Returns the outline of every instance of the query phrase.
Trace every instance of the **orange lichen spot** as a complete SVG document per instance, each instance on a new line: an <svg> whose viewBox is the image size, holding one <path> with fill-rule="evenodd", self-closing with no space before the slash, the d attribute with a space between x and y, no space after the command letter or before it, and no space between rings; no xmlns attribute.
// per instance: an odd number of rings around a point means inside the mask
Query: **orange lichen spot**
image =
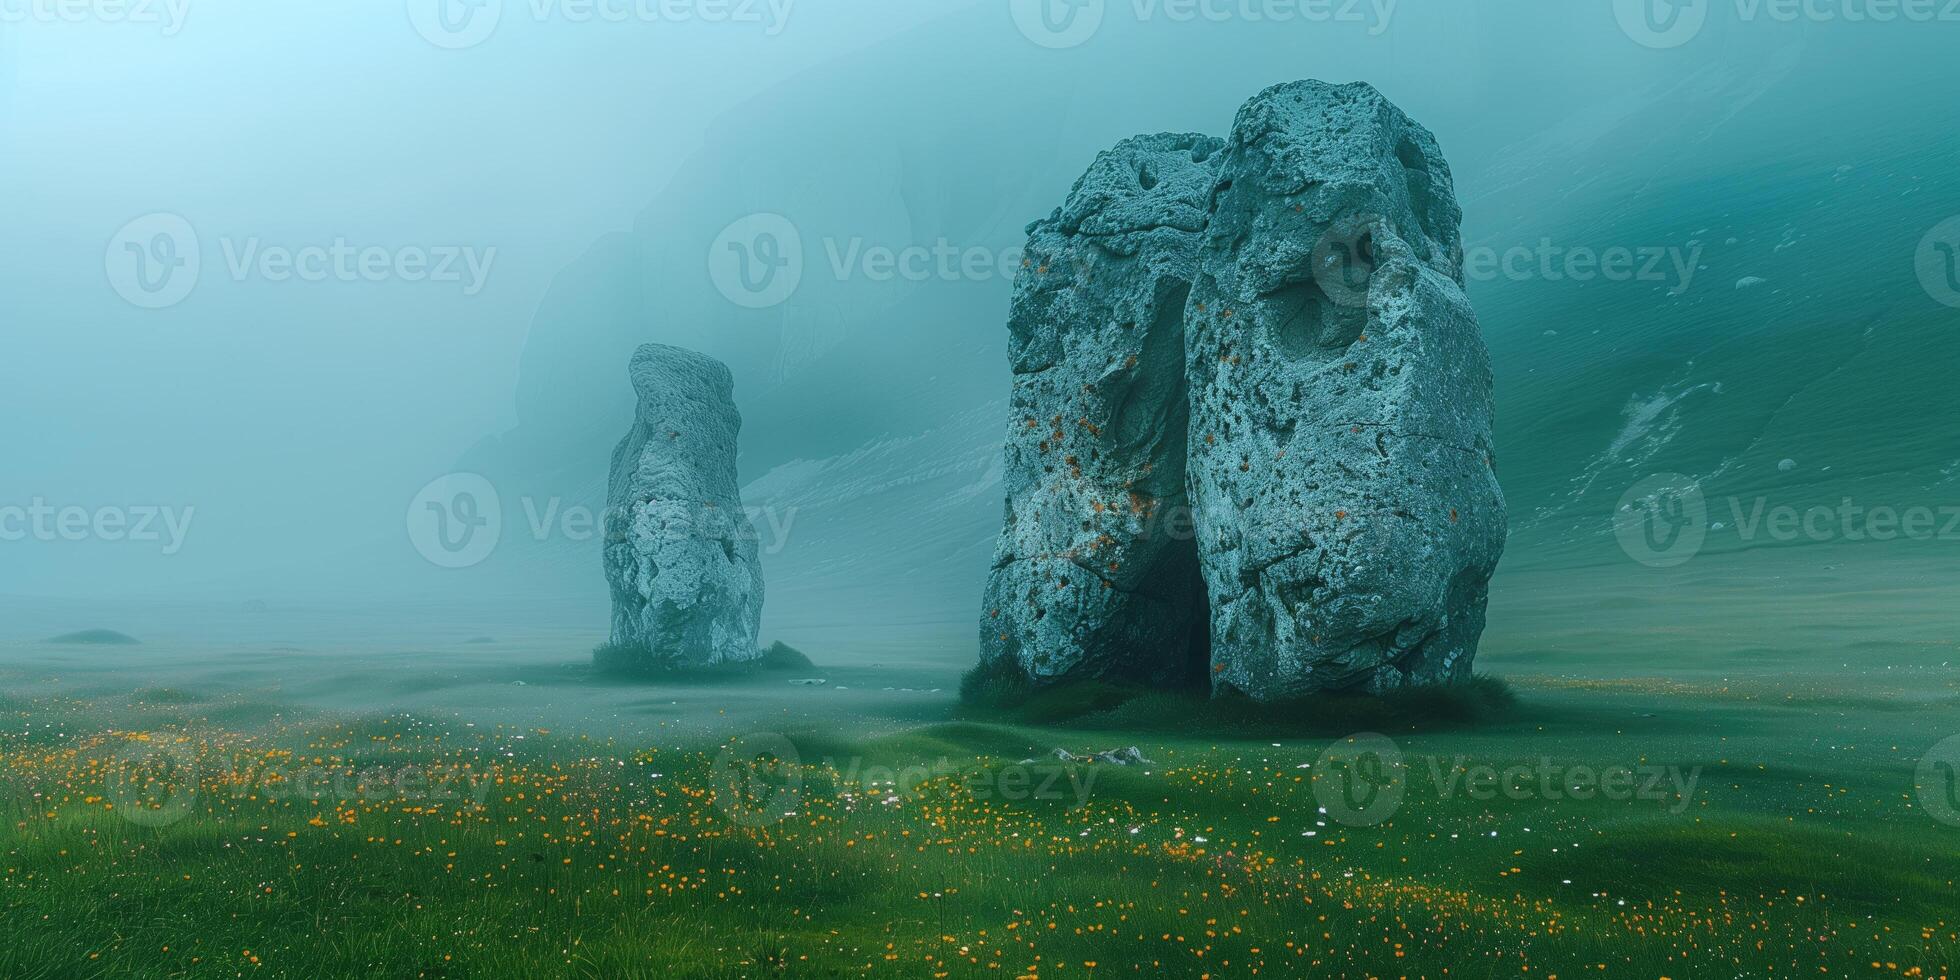
<svg viewBox="0 0 1960 980"><path fill-rule="evenodd" d="M1344 520L1348 517L1348 512L1344 510L1336 512L1335 516L1337 520Z"/></svg>

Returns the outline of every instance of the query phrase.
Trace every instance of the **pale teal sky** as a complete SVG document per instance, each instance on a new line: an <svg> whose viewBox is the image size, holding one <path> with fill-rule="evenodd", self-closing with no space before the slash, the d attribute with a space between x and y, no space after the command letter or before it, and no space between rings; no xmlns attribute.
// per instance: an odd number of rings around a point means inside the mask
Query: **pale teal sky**
<svg viewBox="0 0 1960 980"><path fill-rule="evenodd" d="M493 38L473 50L439 50L416 33L400 0L340 3L192 0L180 31L133 23L0 22L0 186L9 187L0 301L0 416L17 420L1 438L0 496L107 505L129 499L202 505L210 540L227 533L212 514L235 514L230 544L252 550L266 532L327 527L396 503L394 486L373 474L421 467L511 423L511 391L530 318L551 278L603 233L626 228L721 113L803 69L881 40L958 3L802 2L775 37L749 25L536 22L514 1ZM193 297L168 311L133 309L105 285L103 248L126 221L161 210L185 216L202 237L304 244L450 245L498 250L486 287L476 296L388 284L235 283L206 270ZM145 584L220 565L184 559L165 566L131 549L41 548L10 544L0 591L74 591L102 574Z"/></svg>

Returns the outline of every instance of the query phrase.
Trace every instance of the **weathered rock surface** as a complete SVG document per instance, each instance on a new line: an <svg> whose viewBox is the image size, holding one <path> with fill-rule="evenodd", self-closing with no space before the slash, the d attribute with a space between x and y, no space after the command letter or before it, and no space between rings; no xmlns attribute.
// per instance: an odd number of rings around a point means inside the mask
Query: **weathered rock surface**
<svg viewBox="0 0 1960 980"><path fill-rule="evenodd" d="M1462 288L1460 216L1448 167L1432 136L1369 86L1299 82L1268 89L1241 109L1227 150L1193 289L1187 323L1192 420L1189 477L1211 607L1214 688L1269 700L1328 690L1388 691L1405 685L1466 680L1484 623L1486 587L1504 546L1506 519L1491 450L1492 377L1477 321Z"/></svg>
<svg viewBox="0 0 1960 980"><path fill-rule="evenodd" d="M1488 582L1502 552L1507 522L1491 449L1492 377L1477 321L1462 288L1461 218L1448 168L1432 136L1369 86L1308 82L1276 86L1245 105L1226 144L1196 136L1137 137L1100 157L1055 216L1030 228L1029 263L1017 281L1011 324L1015 393L1006 455L1008 508L983 620L983 658L1017 663L1035 684L1082 677L1135 679L1164 684L1208 679L1214 691L1274 700L1334 690L1373 690L1468 679L1484 621Z"/></svg>
<svg viewBox="0 0 1960 980"><path fill-rule="evenodd" d="M604 563L613 598L611 666L698 667L753 661L761 656L757 638L764 591L756 535L739 498L735 463L741 419L733 401L733 377L725 365L705 355L666 345L645 345L638 350L629 369L638 400L635 424L613 454L606 519Z"/></svg>
<svg viewBox="0 0 1960 980"><path fill-rule="evenodd" d="M1193 134L1133 137L1099 156L1053 216L1030 225L1026 261L1016 280L1009 326L1014 387L1005 455L1006 516L986 594L981 638L984 660L1013 659L1036 682L1095 677L1173 684L1200 680L1206 665L1204 601L1184 484L1188 423L1184 312L1223 141Z"/></svg>

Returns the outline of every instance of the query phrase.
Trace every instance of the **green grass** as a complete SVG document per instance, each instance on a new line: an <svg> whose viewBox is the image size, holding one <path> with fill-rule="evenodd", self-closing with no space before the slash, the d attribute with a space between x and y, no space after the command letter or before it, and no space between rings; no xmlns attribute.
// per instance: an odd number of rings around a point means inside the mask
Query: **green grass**
<svg viewBox="0 0 1960 980"><path fill-rule="evenodd" d="M706 668L684 666L674 659L637 647L608 643L598 646L593 652L593 668L599 674L616 679L647 680L680 683L713 683L763 673L802 672L818 672L818 668L804 653L782 642L777 642L762 650L758 660L740 663L730 663Z"/></svg>
<svg viewBox="0 0 1960 980"><path fill-rule="evenodd" d="M129 646L140 645L140 641L130 636L113 630L101 629L90 629L49 638L46 642L50 644L82 646Z"/></svg>
<svg viewBox="0 0 1960 980"><path fill-rule="evenodd" d="M1894 705L1854 716L1866 744L1846 753L1815 737L1811 715L1739 694L1527 686L1520 696L1486 682L1474 703L1520 699L1503 717L1398 735L1407 795L1389 820L1364 827L1329 818L1315 780L1345 739L1197 730L1207 711L1135 700L1062 727L974 720L902 727L869 736L847 719L794 715L786 743L717 737L612 740L418 715L287 722L246 731L212 727L190 697L173 720L145 702L146 744L123 729L129 702L14 702L14 718L57 720L75 734L57 744L26 739L13 718L0 738L0 909L11 941L0 948L0 976L25 980L107 977L461 977L1026 976L1152 975L1489 976L1655 976L1869 974L1872 961L1940 976L1957 958L1950 898L1960 871L1960 835L1910 806L1911 753L1891 751L1932 718ZM1617 800L1473 795L1435 775L1455 767L1674 766L1701 770L1692 796ZM182 818L156 827L124 816L186 784L184 772L129 753L143 744L198 758L196 799ZM1147 768L1056 764L1052 748L1085 752L1135 743L1154 761ZM412 797L376 775L407 771L450 792ZM1393 733L1415 702L1347 717ZM787 819L736 820L788 788ZM1606 720L1656 715L1634 742ZM132 774L177 780L130 791ZM1687 697L1697 712L1659 717ZM1701 735L1711 717L1732 737ZM748 775L751 752L773 760Z"/></svg>
<svg viewBox="0 0 1960 980"><path fill-rule="evenodd" d="M0 978L34 980L146 977L916 977L1267 976L1479 978L1951 976L1960 959L1960 830L1931 817L1913 782L1922 755L1956 731L1951 575L1876 552L1827 576L1775 554L1714 558L1658 573L1561 569L1510 582L1499 594L1480 664L1506 679L1382 700L1328 699L1270 708L1116 689L1031 690L981 673L958 704L949 670L855 666L620 684L557 652L514 663L503 650L479 674L417 695L326 701L342 689L389 692L433 672L424 658L266 666L316 686L258 684L200 647L173 673L161 647L138 670L71 655L0 673ZM1350 813L1365 731L1392 737L1401 800L1377 822ZM1567 791L1620 772L1672 776L1632 796ZM1059 764L1056 749L1082 755L1132 746L1151 765ZM198 792L186 812L142 810L194 776ZM785 683L812 674L832 681L821 689Z"/></svg>
<svg viewBox="0 0 1960 980"><path fill-rule="evenodd" d="M1101 681L1078 681L1043 687L1033 685L1017 666L1005 660L983 663L962 676L960 714L964 717L1034 725L1061 725L1088 730L1160 734L1175 733L1255 738L1262 736L1336 735L1360 731L1406 732L1495 723L1517 719L1519 707L1517 696L1502 679L1484 676L1462 685L1425 686L1393 692L1385 696L1330 694L1264 704L1240 697L1214 699L1200 692L1167 692Z"/></svg>

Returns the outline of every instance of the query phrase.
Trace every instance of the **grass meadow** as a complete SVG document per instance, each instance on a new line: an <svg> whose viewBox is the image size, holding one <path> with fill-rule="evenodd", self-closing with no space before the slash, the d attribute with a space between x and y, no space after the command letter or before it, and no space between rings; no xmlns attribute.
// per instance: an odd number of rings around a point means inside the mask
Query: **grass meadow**
<svg viewBox="0 0 1960 980"><path fill-rule="evenodd" d="M1255 733L1190 704L1137 702L1058 721L959 712L957 666L818 667L821 687L767 674L732 682L609 682L542 638L508 649L457 646L451 660L237 646L171 663L169 651L13 644L0 692L0 976L25 980L131 977L643 978L871 975L917 977L1275 976L1476 978L1949 976L1960 961L1960 830L1941 808L1955 789L1940 743L1960 727L1960 694L1932 611L1837 635L1821 630L1843 611L1823 589L1752 626L1699 607L1561 572L1567 591L1520 590L1494 613L1489 664L1512 696L1465 717L1329 710ZM1146 760L1132 766L1061 759L1134 746Z"/></svg>

